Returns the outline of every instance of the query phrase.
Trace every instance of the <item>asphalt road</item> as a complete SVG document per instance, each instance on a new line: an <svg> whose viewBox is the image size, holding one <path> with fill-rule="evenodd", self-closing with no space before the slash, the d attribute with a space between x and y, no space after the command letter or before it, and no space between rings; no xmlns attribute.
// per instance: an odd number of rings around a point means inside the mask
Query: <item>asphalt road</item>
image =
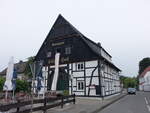
<svg viewBox="0 0 150 113"><path fill-rule="evenodd" d="M97 113L150 113L150 92L137 92L137 94L135 95L128 95L116 102L107 107L101 111Z"/></svg>

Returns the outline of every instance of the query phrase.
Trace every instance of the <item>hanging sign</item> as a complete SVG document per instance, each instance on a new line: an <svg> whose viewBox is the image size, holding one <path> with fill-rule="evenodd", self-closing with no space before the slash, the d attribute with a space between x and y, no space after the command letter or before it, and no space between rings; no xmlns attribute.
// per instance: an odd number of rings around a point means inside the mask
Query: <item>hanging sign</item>
<svg viewBox="0 0 150 113"><path fill-rule="evenodd" d="M56 43L52 43L52 46L59 46L64 44L64 42L60 42Z"/></svg>

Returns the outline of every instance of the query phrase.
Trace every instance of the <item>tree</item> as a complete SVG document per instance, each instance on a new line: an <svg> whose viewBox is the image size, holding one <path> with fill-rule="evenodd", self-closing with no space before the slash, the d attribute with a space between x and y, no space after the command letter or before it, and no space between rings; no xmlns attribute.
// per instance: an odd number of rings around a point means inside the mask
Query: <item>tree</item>
<svg viewBox="0 0 150 113"><path fill-rule="evenodd" d="M25 92L29 92L30 91L29 87L30 89L29 84L27 81L23 80L16 80L16 90L14 91L18 92L22 91Z"/></svg>
<svg viewBox="0 0 150 113"><path fill-rule="evenodd" d="M4 81L5 83L5 78L1 77L0 78L0 91L3 91Z"/></svg>
<svg viewBox="0 0 150 113"><path fill-rule="evenodd" d="M139 76L149 65L150 67L150 58L148 56L147 58L143 58L139 63Z"/></svg>
<svg viewBox="0 0 150 113"><path fill-rule="evenodd" d="M32 77L34 76L32 74L30 65L32 65L34 61L34 58L36 57L29 57L27 62L24 74L28 77L29 81L28 82L28 91L31 91ZM19 87L18 91L20 89Z"/></svg>
<svg viewBox="0 0 150 113"><path fill-rule="evenodd" d="M137 85L137 81L135 77L131 78L126 78L125 80L127 89L129 87L136 87Z"/></svg>
<svg viewBox="0 0 150 113"><path fill-rule="evenodd" d="M30 65L32 65L34 61L34 57L29 57L27 63L25 70L25 75L26 75L30 78L32 78L32 74L31 70Z"/></svg>
<svg viewBox="0 0 150 113"><path fill-rule="evenodd" d="M25 92L29 92L30 91L29 87L30 89L29 84L27 81L23 80L16 80L16 90L14 91L18 92L22 91ZM0 78L0 91L3 91L3 87L5 82L5 78L1 77Z"/></svg>
<svg viewBox="0 0 150 113"><path fill-rule="evenodd" d="M121 78L120 79L124 86L124 88L133 87L137 87L137 78L135 77L131 77L121 76Z"/></svg>

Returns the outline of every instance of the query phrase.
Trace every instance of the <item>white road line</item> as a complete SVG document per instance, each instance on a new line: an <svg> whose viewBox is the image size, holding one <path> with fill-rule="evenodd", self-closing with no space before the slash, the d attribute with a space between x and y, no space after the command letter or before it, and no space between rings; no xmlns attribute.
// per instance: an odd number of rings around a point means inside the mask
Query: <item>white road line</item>
<svg viewBox="0 0 150 113"><path fill-rule="evenodd" d="M148 102L145 96L145 101L148 106Z"/></svg>
<svg viewBox="0 0 150 113"><path fill-rule="evenodd" d="M148 101L146 97L143 99L145 99L146 105L148 109L149 113L150 111L150 104L149 106Z"/></svg>
<svg viewBox="0 0 150 113"><path fill-rule="evenodd" d="M149 113L150 111L150 106L148 104L147 106Z"/></svg>

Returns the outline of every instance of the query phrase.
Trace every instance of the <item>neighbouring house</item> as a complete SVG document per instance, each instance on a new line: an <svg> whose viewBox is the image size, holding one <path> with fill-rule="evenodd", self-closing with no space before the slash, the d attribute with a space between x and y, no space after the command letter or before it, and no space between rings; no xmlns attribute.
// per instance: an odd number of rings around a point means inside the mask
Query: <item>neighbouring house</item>
<svg viewBox="0 0 150 113"><path fill-rule="evenodd" d="M96 43L85 36L80 32L63 17L64 16L59 15L57 19L51 29L49 33L44 41L35 58L36 61L42 61L44 62L43 67L43 73L46 73L45 76L43 89L44 87L46 91L51 91L52 82L54 77L55 66L55 55L56 53L60 53L59 69L59 73L57 86L57 90L68 90L70 95L71 94L75 94L78 96L94 97L98 97L107 96L115 94L120 93L121 90L120 85L120 79L119 74L121 70L116 66L114 64L112 61L112 56L102 47L100 43Z"/></svg>
<svg viewBox="0 0 150 113"><path fill-rule="evenodd" d="M24 72L25 72L26 67L27 63L22 61L19 61L19 63L15 63L14 66L15 70L16 68L17 74L17 78L21 80L27 80L27 77ZM7 68L4 69L4 70L0 72L0 76L2 77L6 77Z"/></svg>
<svg viewBox="0 0 150 113"><path fill-rule="evenodd" d="M150 91L150 66L146 68L139 76L139 90L142 91Z"/></svg>

